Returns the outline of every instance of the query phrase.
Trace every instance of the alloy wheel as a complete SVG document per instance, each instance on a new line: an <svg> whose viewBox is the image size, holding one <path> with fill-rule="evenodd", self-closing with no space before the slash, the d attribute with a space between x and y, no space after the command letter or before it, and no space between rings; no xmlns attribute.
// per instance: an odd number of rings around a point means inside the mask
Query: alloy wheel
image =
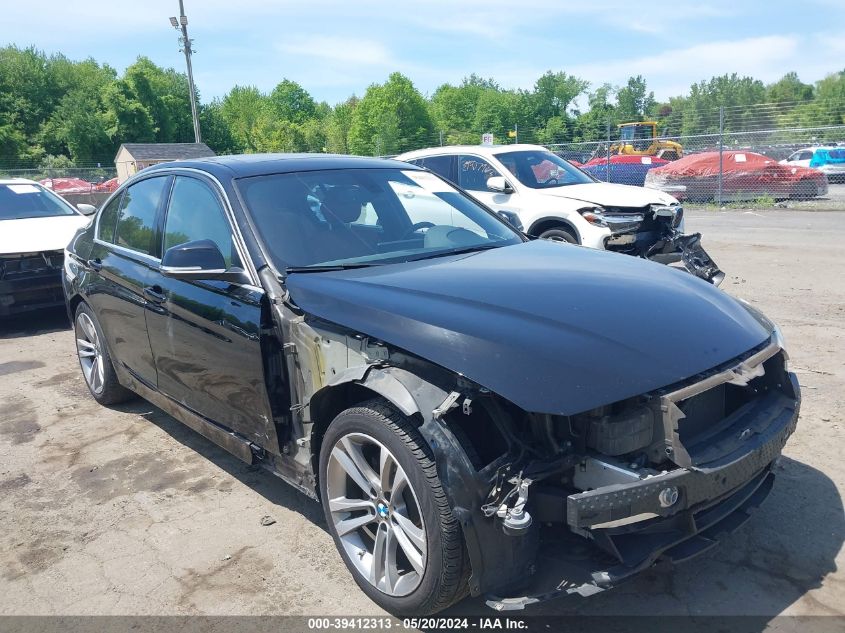
<svg viewBox="0 0 845 633"><path fill-rule="evenodd" d="M104 362L100 340L92 320L86 313L80 312L76 320L76 341L78 354L84 377L91 391L98 395L102 393L104 388Z"/></svg>
<svg viewBox="0 0 845 633"><path fill-rule="evenodd" d="M328 460L326 478L327 501L334 529L354 568L375 587L389 596L404 596L414 591L421 582L426 568L427 548L425 526L417 496L409 479L395 457L386 446L366 434L350 433L340 438L333 447Z"/></svg>

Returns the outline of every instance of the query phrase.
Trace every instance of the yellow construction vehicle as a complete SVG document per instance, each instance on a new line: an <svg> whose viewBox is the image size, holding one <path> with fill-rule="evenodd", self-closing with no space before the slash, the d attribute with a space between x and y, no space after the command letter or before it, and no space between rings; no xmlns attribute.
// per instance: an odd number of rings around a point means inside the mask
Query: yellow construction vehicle
<svg viewBox="0 0 845 633"><path fill-rule="evenodd" d="M674 141L658 139L657 130L657 122L651 121L631 122L618 125L620 132L619 141L610 146L610 153L615 154L649 156L654 156L668 160L676 160L684 154L682 145Z"/></svg>

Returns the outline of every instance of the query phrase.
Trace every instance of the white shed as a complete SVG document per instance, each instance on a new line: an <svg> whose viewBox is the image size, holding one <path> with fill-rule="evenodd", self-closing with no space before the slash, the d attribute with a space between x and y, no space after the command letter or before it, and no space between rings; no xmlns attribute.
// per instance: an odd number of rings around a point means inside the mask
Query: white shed
<svg viewBox="0 0 845 633"><path fill-rule="evenodd" d="M120 147L115 158L117 173L118 183L122 183L137 172L149 166L164 162L209 157L217 155L205 143L124 143Z"/></svg>

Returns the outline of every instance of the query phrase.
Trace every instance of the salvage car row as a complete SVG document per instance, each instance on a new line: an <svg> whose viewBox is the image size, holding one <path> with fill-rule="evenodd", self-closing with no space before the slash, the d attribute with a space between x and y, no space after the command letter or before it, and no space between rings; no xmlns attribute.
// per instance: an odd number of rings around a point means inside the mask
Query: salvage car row
<svg viewBox="0 0 845 633"><path fill-rule="evenodd" d="M698 240L684 240L682 207L667 193L596 183L540 147L514 145L504 149L455 148L405 156L409 162L319 155L228 156L150 166L122 185L68 242L60 277L73 325L81 370L93 398L107 406L140 395L248 463L263 467L321 503L339 553L362 591L390 613L418 615L440 611L467 594L484 595L495 609L514 609L566 593L588 595L610 588L659 560L688 560L743 523L772 490L774 462L796 424L801 396L777 327L756 310L705 282ZM531 239L517 227L566 218L570 239ZM689 272L647 261L657 246L685 263ZM35 184L15 181L9 197L43 195Z"/></svg>

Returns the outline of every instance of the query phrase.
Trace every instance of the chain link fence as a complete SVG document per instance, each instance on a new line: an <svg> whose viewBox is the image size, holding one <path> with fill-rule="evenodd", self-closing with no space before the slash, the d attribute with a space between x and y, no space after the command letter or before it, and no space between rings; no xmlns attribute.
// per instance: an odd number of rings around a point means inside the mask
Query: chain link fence
<svg viewBox="0 0 845 633"><path fill-rule="evenodd" d="M657 188L694 203L772 202L789 199L807 199L827 197L831 192L831 185L845 183L845 125L835 126L758 130L677 136L658 136L632 140L606 139L602 141L546 144L550 150L579 166L600 181ZM827 137L839 138L839 141L822 141Z"/></svg>
<svg viewBox="0 0 845 633"><path fill-rule="evenodd" d="M659 188L689 202L720 204L744 201L774 202L787 199L830 198L845 207L845 150L845 100L811 101L673 110L665 105L653 120L622 120L612 111L572 115L538 128L505 121L482 129L420 131L406 139L396 134L395 127L374 138L374 155L387 156L425 147L482 143L482 137L489 134L494 144L532 143L545 146L602 181ZM19 169L0 157L0 177L20 177L44 182L63 195L84 195L86 185L91 196L114 186L115 168L109 161L87 165L43 165L39 168Z"/></svg>

